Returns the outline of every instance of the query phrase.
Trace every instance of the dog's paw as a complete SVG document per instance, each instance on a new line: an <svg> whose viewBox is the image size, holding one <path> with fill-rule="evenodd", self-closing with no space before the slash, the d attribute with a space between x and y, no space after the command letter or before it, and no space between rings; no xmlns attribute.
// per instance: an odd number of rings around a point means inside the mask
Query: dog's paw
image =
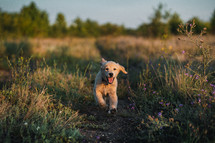
<svg viewBox="0 0 215 143"><path fill-rule="evenodd" d="M99 104L99 107L104 110L108 110L108 106L105 104Z"/></svg>
<svg viewBox="0 0 215 143"><path fill-rule="evenodd" d="M109 109L108 114L115 114L117 111L115 108L110 110Z"/></svg>

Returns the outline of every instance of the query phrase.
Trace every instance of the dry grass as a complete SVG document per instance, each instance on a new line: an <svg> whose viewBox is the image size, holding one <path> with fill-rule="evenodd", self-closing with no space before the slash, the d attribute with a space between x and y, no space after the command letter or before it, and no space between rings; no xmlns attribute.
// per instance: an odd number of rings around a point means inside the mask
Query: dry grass
<svg viewBox="0 0 215 143"><path fill-rule="evenodd" d="M167 39L163 38L164 39L158 39L135 37L117 37L111 38L113 37L105 37L101 38L97 41L98 45L105 47L102 49L106 50L119 51L118 55L122 54L124 57L141 59L145 61L147 61L150 59L155 59L162 55L166 54L171 55L172 58L180 61L184 61L186 60L184 54L182 54L182 50L189 52L196 50L192 42L191 42L184 36L173 36ZM214 46L215 44L215 36L208 35L210 36L204 36L204 41L209 45ZM215 55L215 49L212 50L213 54ZM194 36L194 40L195 39L199 38L196 36Z"/></svg>
<svg viewBox="0 0 215 143"><path fill-rule="evenodd" d="M114 55L121 55L127 58L131 58L140 59L147 61L150 59L155 59L162 55L170 55L172 59L175 59L181 61L186 61L184 54L182 54L182 51L190 52L194 51L196 47L189 41L187 37L183 36L175 36L153 39L155 38L148 38L125 36L121 36L119 37L103 37L95 39L96 38L67 38L61 39L47 38L39 39L41 38L28 39L32 49L32 54L38 57L44 57L47 55L53 54L58 55L71 56L78 59L91 60L99 61L99 60L103 54L106 55L106 51L111 52L109 51L119 52ZM205 45L215 46L215 36L208 35L203 37ZM20 40L7 40L7 42L12 42L19 43ZM5 47L3 45L1 49L3 53ZM193 36L193 39L198 39L198 36ZM215 55L215 50L212 49L213 54ZM102 49L99 48L102 46Z"/></svg>
<svg viewBox="0 0 215 143"><path fill-rule="evenodd" d="M39 56L44 56L48 53L53 52L57 54L64 52L66 52L67 57L68 56L71 56L75 58L79 58L87 60L92 59L96 59L100 58L100 54L96 47L95 48L95 43L96 39L92 38L75 38L69 39L71 38L67 38L65 39L31 39L29 40L32 45L33 51L33 53ZM62 51L63 50L65 51Z"/></svg>

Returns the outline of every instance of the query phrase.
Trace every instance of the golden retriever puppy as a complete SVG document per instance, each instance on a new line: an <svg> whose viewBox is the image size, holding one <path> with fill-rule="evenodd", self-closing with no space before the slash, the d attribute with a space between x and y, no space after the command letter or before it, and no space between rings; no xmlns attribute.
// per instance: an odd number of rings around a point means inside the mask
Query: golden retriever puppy
<svg viewBox="0 0 215 143"><path fill-rule="evenodd" d="M109 109L108 113L115 113L117 110L118 99L117 94L117 84L118 86L117 80L117 76L121 70L124 74L127 74L124 67L119 64L112 61L106 61L106 60L102 58L101 63L101 69L98 73L95 80L94 89L94 97L97 104L99 104L100 107L105 109L108 107L106 103L106 98L109 98Z"/></svg>

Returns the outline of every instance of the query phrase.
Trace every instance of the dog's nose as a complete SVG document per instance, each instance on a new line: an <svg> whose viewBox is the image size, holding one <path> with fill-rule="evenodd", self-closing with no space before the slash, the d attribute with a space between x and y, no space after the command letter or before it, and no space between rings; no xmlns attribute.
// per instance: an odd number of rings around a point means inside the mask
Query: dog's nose
<svg viewBox="0 0 215 143"><path fill-rule="evenodd" d="M113 73L109 73L109 76L112 77L113 77Z"/></svg>

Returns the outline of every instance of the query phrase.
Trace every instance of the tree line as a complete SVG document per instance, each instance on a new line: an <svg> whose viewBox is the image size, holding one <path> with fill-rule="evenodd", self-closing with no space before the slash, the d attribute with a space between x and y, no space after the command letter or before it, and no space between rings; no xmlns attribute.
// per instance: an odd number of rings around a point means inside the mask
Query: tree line
<svg viewBox="0 0 215 143"><path fill-rule="evenodd" d="M2 12L0 9L0 36L13 37L70 37L95 37L113 35L115 36L120 35L128 35L148 37L159 37L163 35L163 34L176 35L178 34L177 29L179 24L183 23L183 22L179 15L176 13L171 14L161 3L154 10L153 16L150 18L150 22L141 24L138 28L135 29L127 28L122 25L118 25L110 23L102 24L98 24L98 22L89 19L85 20L85 21L78 17L73 21L71 25L68 25L64 16L62 13L58 13L54 24L50 24L47 12L39 9L33 1L29 6L24 6L19 13L14 13ZM207 28L207 31L212 34L215 34L215 9L209 22L205 22L196 17L191 18L188 22L188 23L194 19L196 24L195 33L200 33L203 28Z"/></svg>

